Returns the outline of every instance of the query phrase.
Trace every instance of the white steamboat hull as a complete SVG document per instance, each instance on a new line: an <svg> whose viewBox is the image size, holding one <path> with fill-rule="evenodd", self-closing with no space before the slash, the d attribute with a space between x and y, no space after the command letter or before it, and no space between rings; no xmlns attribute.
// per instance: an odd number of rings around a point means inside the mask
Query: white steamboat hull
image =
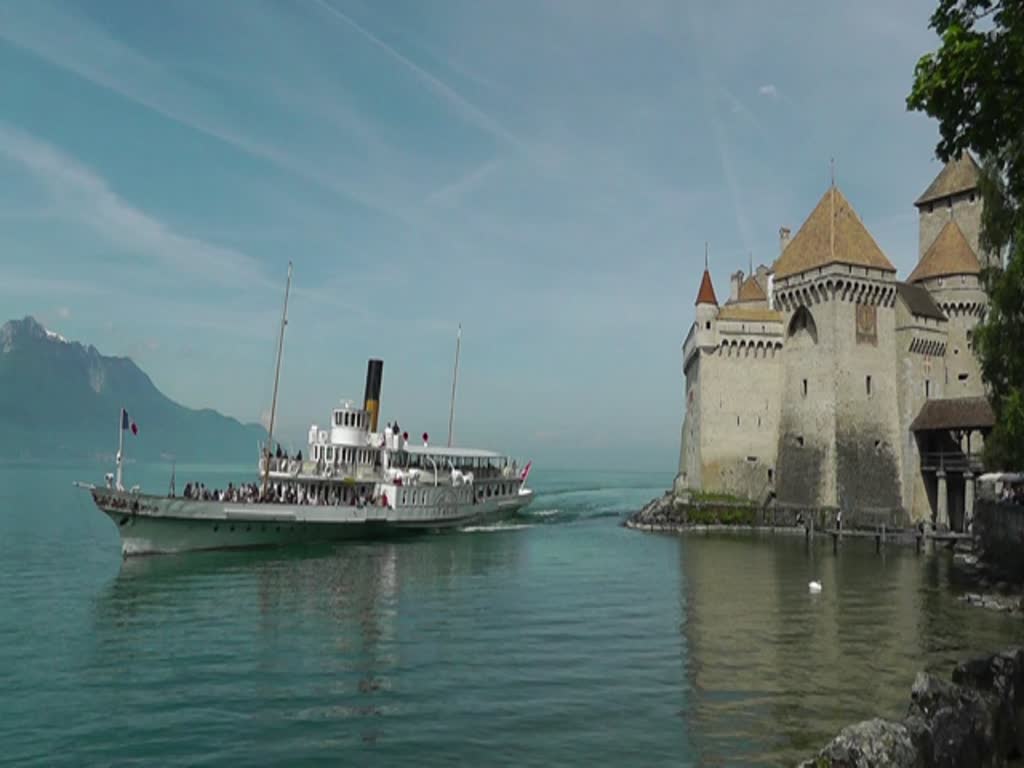
<svg viewBox="0 0 1024 768"><path fill-rule="evenodd" d="M396 508L372 506L308 506L277 504L250 504L161 497L95 488L91 492L97 507L111 518L119 531L124 556L202 550L279 546L288 544L386 537L477 524L512 514L532 503L533 492L525 489L513 497L493 498L480 503Z"/></svg>

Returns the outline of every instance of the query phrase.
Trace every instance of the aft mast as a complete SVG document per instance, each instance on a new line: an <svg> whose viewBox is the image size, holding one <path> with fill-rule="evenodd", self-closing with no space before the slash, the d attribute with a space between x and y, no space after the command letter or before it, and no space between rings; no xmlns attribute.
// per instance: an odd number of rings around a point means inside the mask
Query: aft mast
<svg viewBox="0 0 1024 768"><path fill-rule="evenodd" d="M266 493L269 478L271 453L273 442L273 434L276 412L276 403L277 399L285 329L287 322L287 312L293 266L291 261L289 261L284 303L280 328L271 408L266 449L261 493Z"/></svg>
<svg viewBox="0 0 1024 768"><path fill-rule="evenodd" d="M461 341L461 322L458 327L457 340L453 378L448 429L448 435L447 446L451 448L453 439L453 424L455 400Z"/></svg>

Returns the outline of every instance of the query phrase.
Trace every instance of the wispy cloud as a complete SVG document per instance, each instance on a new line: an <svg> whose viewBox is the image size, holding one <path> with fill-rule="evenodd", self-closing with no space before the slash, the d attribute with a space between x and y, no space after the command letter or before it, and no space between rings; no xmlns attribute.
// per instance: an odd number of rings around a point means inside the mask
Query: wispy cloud
<svg viewBox="0 0 1024 768"><path fill-rule="evenodd" d="M368 41L405 67L434 93L442 98L454 108L467 120L509 145L529 156L529 147L503 125L465 98L450 85L410 59L394 47L390 45L325 0L311 0L319 7L357 32Z"/></svg>
<svg viewBox="0 0 1024 768"><path fill-rule="evenodd" d="M226 117L214 96L176 76L169 70L112 37L98 25L81 15L43 0L39 0L29 7L0 4L0 39L28 52L49 63L185 126L216 139L288 173L328 189L370 209L389 215L395 214L389 201L373 196L362 186L357 186L324 171L322 167L255 137Z"/></svg>
<svg viewBox="0 0 1024 768"><path fill-rule="evenodd" d="M58 317L65 320L71 318L71 311L69 307L63 306L57 309L57 313Z"/></svg>
<svg viewBox="0 0 1024 768"><path fill-rule="evenodd" d="M734 166L732 149L718 113L718 106L713 95L716 89L715 80L703 55L700 55L699 50L704 34L703 20L696 8L689 5L690 37L694 49L698 51L696 58L703 88L705 111L711 133L714 139L719 156L723 175L732 201L736 225L743 242L744 251L750 251L752 242L751 227L745 211ZM728 89L717 85L717 90L732 106L734 112L742 115L756 125L756 120L735 96Z"/></svg>
<svg viewBox="0 0 1024 768"><path fill-rule="evenodd" d="M47 189L58 214L87 228L127 251L155 260L165 267L190 273L221 284L237 286L267 284L259 264L245 254L191 237L129 203L118 195L100 175L55 147L0 121L0 155L20 165Z"/></svg>
<svg viewBox="0 0 1024 768"><path fill-rule="evenodd" d="M423 201L425 205L436 204L446 206L457 204L467 194L478 188L487 178L501 167L502 163L501 158L493 158L480 164L451 182L438 188Z"/></svg>
<svg viewBox="0 0 1024 768"><path fill-rule="evenodd" d="M771 98L775 98L778 96L778 92L777 88L774 84L768 83L760 86L758 90L759 95Z"/></svg>

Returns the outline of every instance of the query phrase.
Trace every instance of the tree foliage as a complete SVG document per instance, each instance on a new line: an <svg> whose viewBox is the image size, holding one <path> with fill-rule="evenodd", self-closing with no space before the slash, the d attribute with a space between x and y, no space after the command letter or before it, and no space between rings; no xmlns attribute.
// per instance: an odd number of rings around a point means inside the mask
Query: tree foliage
<svg viewBox="0 0 1024 768"><path fill-rule="evenodd" d="M912 90L907 100L908 108L925 112L938 120L941 137L935 152L944 161L970 150L982 159L982 178L979 187L984 202L981 247L1007 256L1005 269L988 270L983 276L992 302L988 312L975 331L974 344L998 423L986 444L986 461L995 468L1024 468L1024 0L941 0L930 21L941 40L938 50L922 57L917 64Z"/></svg>

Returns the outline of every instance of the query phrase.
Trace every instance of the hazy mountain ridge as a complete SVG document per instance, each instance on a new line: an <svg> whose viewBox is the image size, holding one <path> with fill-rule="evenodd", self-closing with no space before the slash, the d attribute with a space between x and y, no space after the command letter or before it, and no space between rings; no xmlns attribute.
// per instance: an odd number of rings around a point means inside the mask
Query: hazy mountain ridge
<svg viewBox="0 0 1024 768"><path fill-rule="evenodd" d="M152 461L171 454L181 461L254 461L257 456L257 442L265 438L265 430L257 424L246 425L210 409L193 410L174 402L160 392L149 377L129 358L104 356L93 346L69 341L49 331L31 317L7 322L0 329L0 454L0 460L72 461L113 454L117 447L117 422L120 410L124 406L139 427L139 435L126 435L126 453L133 458Z"/></svg>

